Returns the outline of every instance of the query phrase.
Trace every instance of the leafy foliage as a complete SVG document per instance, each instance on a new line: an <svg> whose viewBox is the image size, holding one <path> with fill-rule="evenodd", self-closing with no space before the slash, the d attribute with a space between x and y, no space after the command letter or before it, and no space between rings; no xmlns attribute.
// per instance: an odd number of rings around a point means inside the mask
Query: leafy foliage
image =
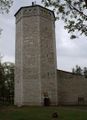
<svg viewBox="0 0 87 120"><path fill-rule="evenodd" d="M12 6L13 2L12 0L0 0L0 13L4 13L4 12L8 13L11 6Z"/></svg>
<svg viewBox="0 0 87 120"><path fill-rule="evenodd" d="M80 66L76 65L76 67L72 69L72 73L75 74L80 75L84 75L86 79L87 77L87 67L84 67L83 70Z"/></svg>
<svg viewBox="0 0 87 120"><path fill-rule="evenodd" d="M72 73L79 75L82 75L82 70L80 66L76 65L76 66L77 67L72 69Z"/></svg>
<svg viewBox="0 0 87 120"><path fill-rule="evenodd" d="M84 75L87 79L87 67L84 67L83 71L84 73Z"/></svg>
<svg viewBox="0 0 87 120"><path fill-rule="evenodd" d="M0 0L0 14L7 13L8 13L11 6L12 6L13 2L12 0ZM0 27L0 35L2 31L2 30Z"/></svg>
<svg viewBox="0 0 87 120"><path fill-rule="evenodd" d="M53 9L56 14L56 19L62 19L65 23L65 24L64 28L68 30L68 33L71 33L72 35L71 39L77 38L75 36L75 32L78 32L78 30L80 34L83 34L87 36L87 0L42 0L42 1L46 7L50 7L49 6L53 8Z"/></svg>
<svg viewBox="0 0 87 120"><path fill-rule="evenodd" d="M1 104L5 102L10 103L12 102L13 104L14 90L14 64L9 62L1 63L0 61L0 102Z"/></svg>

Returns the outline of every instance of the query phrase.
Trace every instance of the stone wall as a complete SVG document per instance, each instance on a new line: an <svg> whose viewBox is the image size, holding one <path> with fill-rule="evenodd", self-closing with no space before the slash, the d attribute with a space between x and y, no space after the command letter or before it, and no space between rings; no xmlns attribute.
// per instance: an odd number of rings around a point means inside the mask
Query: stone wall
<svg viewBox="0 0 87 120"><path fill-rule="evenodd" d="M26 8L27 7L20 9L16 15L16 59L15 76L15 104L18 105L40 105L41 103L41 90L40 85L41 87L40 74L40 68L39 70L40 62L40 49L39 45L40 40L39 35L39 23L38 8L32 7L33 8L29 7Z"/></svg>
<svg viewBox="0 0 87 120"><path fill-rule="evenodd" d="M58 80L58 95L59 105L84 105L86 104L87 106L87 78L84 78L86 77L80 75L76 75L71 73L58 70L57 72Z"/></svg>
<svg viewBox="0 0 87 120"><path fill-rule="evenodd" d="M72 73L61 71L60 70L56 71L56 53L55 32L55 17L53 11L47 9L38 5L33 6L25 7L20 8L16 14L15 13L16 19L16 55L15 64L16 62L15 69L15 105L20 105L18 106L25 105L43 105L44 103L44 98L47 97L50 99L50 103L51 105L55 105L59 104L60 105L87 105L87 80L84 76L72 74Z"/></svg>
<svg viewBox="0 0 87 120"><path fill-rule="evenodd" d="M46 94L50 99L50 101L52 105L56 105L58 103L57 98L57 91L56 66L56 56L55 33L55 17L53 11L51 11L38 5L36 5L34 6L24 7L20 8L18 12L15 14L16 18L16 58L15 77L15 104L18 105L43 105L44 97L45 97L44 94Z"/></svg>
<svg viewBox="0 0 87 120"><path fill-rule="evenodd" d="M53 15L50 15L53 13L50 13L49 16L46 17L45 15L45 17L41 15L40 20L40 54L41 52L40 57L40 68L41 74L40 72L41 76L41 85L42 99L42 103L43 105L43 100L45 96L44 95L44 94L48 95L46 96L49 97L51 105L57 105L58 101L57 100L57 83L56 85L57 81L56 68L56 52L55 52L56 50L55 37L54 38L55 34L55 19Z"/></svg>

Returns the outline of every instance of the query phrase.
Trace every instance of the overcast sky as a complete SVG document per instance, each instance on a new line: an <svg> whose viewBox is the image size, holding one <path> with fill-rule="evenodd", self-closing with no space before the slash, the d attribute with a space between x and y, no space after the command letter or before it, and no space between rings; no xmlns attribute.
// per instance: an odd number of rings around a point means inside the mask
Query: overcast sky
<svg viewBox="0 0 87 120"><path fill-rule="evenodd" d="M56 35L56 44L57 60L57 68L61 70L70 71L72 71L72 68L78 65L82 67L87 67L87 40L85 36L81 36L80 38L74 40L70 40L70 36L67 31L64 30L64 23L61 21L56 21L56 27L55 31ZM33 0L14 0L14 3L10 10L10 13L6 15L7 14L1 15L0 16L0 27L4 29L3 30L1 37L0 35L0 51L3 56L3 61L10 61L15 62L15 19L14 15L20 7L25 6L30 6ZM40 1L42 0L36 0L37 2L37 4L41 4Z"/></svg>

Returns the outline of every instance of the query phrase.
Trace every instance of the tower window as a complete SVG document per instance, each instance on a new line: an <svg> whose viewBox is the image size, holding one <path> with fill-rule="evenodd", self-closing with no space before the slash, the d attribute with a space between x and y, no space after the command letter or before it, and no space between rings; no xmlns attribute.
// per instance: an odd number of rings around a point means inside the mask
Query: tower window
<svg viewBox="0 0 87 120"><path fill-rule="evenodd" d="M49 14L50 15L51 15L50 11Z"/></svg>
<svg viewBox="0 0 87 120"><path fill-rule="evenodd" d="M31 9L28 10L31 11Z"/></svg>

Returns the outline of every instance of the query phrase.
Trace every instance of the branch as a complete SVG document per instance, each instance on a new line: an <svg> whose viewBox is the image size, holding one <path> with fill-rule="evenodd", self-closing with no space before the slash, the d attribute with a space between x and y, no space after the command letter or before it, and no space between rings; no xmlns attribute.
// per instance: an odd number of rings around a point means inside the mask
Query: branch
<svg viewBox="0 0 87 120"><path fill-rule="evenodd" d="M65 1L75 10L80 14L87 18L87 15L86 15L82 12L72 5L70 4L68 0Z"/></svg>
<svg viewBox="0 0 87 120"><path fill-rule="evenodd" d="M86 5L87 8L87 0L84 0Z"/></svg>

